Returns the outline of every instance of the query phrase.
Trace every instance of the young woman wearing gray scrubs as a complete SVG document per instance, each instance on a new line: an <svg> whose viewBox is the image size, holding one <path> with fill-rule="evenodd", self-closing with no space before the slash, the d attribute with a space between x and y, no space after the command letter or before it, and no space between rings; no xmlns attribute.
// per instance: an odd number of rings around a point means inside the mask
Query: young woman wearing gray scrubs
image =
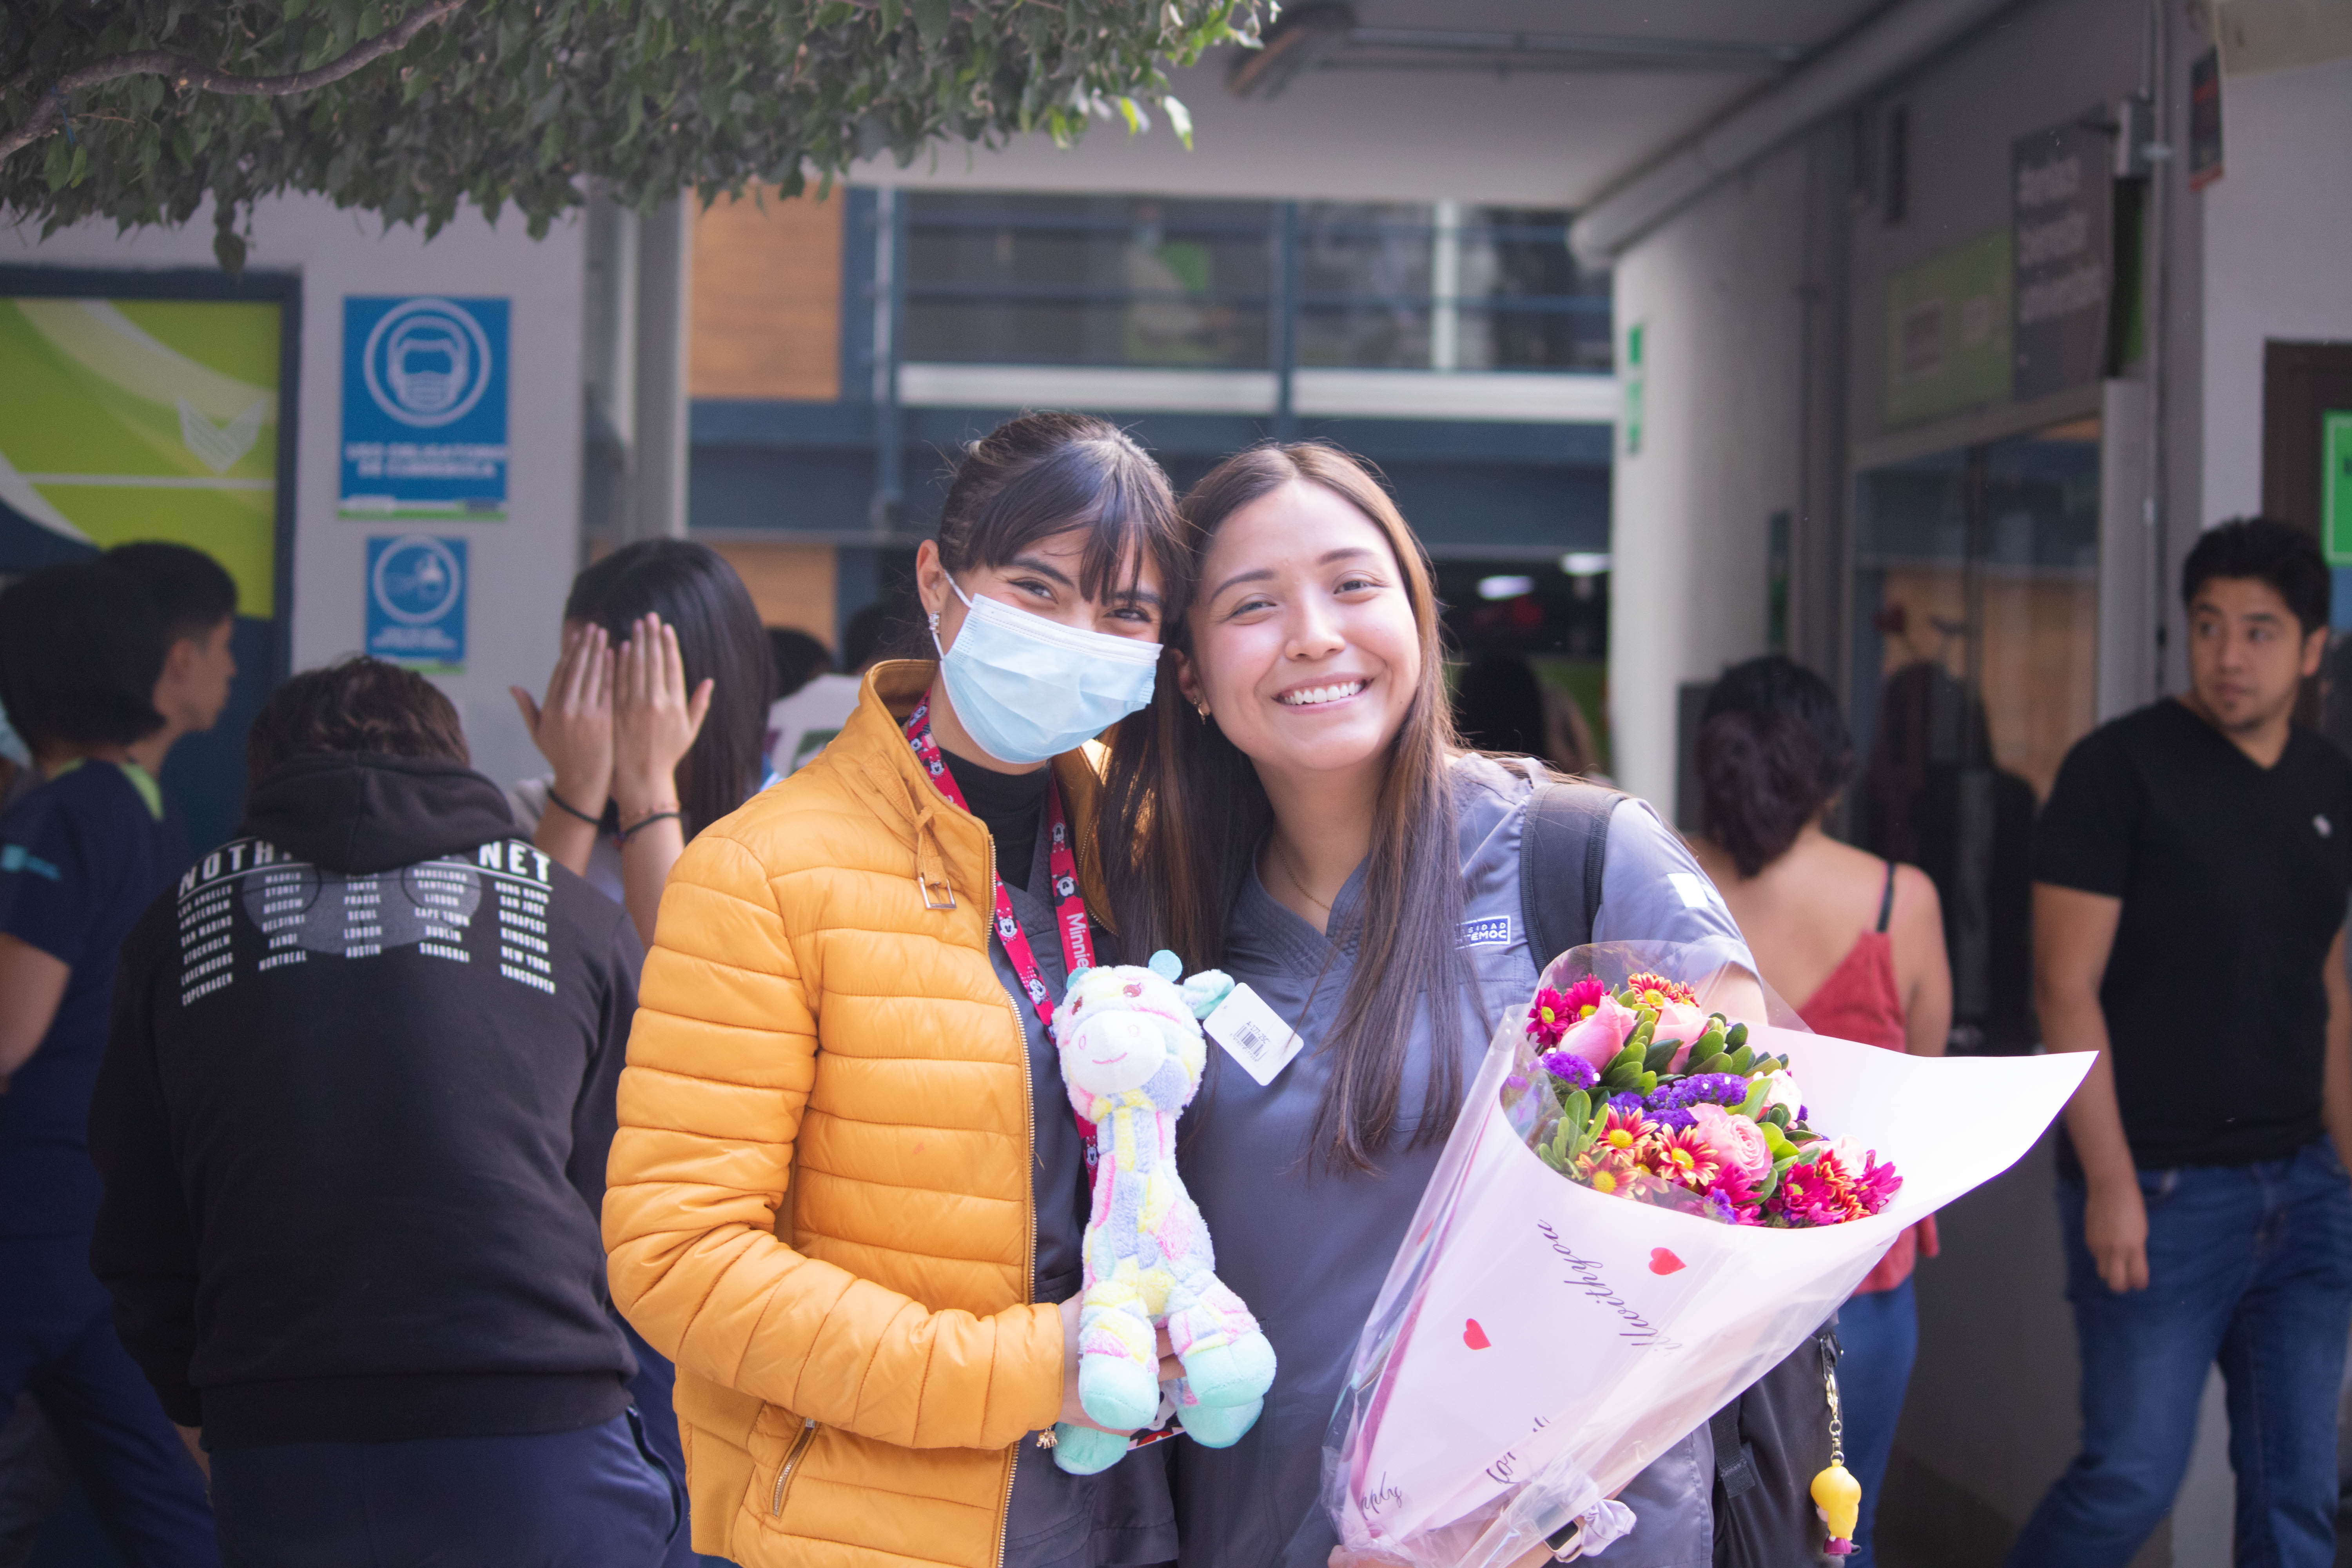
<svg viewBox="0 0 2352 1568"><path fill-rule="evenodd" d="M1182 620L1167 624L1180 677L1118 733L1102 821L1124 932L1133 952L1170 945L1192 966L1223 966L1297 1028L1304 1048L1264 1087L1219 1050L1179 1136L1185 1177L1215 1239L1220 1276L1245 1299L1274 1342L1280 1370L1259 1422L1232 1448L1173 1446L1181 1558L1186 1568L1318 1568L1344 1559L1319 1497L1321 1446L1358 1338L1503 1008L1533 994L1539 963L1521 928L1520 837L1536 765L1463 752L1447 719L1432 579L1420 547L1378 482L1333 447L1261 447L1226 461L1185 498L1195 564ZM1643 803L1625 801L1612 816L1595 941L1659 940L1704 944L1753 971L1735 922L1681 842ZM1712 1451L1704 1427L1643 1472L1623 1495L1643 1522L1605 1557L1612 1568L1701 1568L1712 1561Z"/></svg>

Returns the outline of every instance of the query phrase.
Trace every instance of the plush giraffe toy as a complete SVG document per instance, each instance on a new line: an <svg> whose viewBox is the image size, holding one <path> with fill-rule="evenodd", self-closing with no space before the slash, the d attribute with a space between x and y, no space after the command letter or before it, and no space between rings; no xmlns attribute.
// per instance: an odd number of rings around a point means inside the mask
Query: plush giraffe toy
<svg viewBox="0 0 2352 1568"><path fill-rule="evenodd" d="M1255 1423L1276 1371L1274 1349L1242 1300L1216 1277L1210 1235L1175 1166L1177 1117L1200 1087L1207 1050L1200 1021L1230 994L1234 983L1220 972L1204 972L1178 985L1181 961L1162 951L1146 967L1105 965L1073 974L1054 1024L1064 1079L1078 1114L1095 1126L1097 1155L1084 1252L1084 1293L1080 1324L1079 1393L1087 1416L1112 1432L1059 1424L1055 1430L1055 1461L1066 1472L1089 1475L1109 1468L1128 1450L1124 1433L1149 1425L1161 1407L1154 1330L1163 1322L1184 1373L1173 1394L1186 1434L1210 1447L1229 1447Z"/></svg>

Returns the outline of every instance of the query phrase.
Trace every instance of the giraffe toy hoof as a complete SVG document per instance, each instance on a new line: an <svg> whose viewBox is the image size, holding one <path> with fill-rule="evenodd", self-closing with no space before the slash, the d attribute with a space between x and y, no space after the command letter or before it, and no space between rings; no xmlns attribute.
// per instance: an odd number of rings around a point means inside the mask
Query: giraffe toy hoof
<svg viewBox="0 0 2352 1568"><path fill-rule="evenodd" d="M1055 1428L1055 1442L1053 1450L1055 1466L1066 1473L1076 1475L1094 1475L1108 1469L1123 1458L1129 1445L1127 1436L1059 1422Z"/></svg>

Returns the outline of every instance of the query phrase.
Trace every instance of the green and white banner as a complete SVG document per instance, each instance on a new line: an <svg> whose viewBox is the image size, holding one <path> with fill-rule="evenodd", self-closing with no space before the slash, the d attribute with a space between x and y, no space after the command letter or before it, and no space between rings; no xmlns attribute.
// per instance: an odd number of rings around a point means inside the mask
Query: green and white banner
<svg viewBox="0 0 2352 1568"><path fill-rule="evenodd" d="M277 303L0 296L0 503L35 526L99 548L131 540L171 540L197 547L219 561L236 581L242 615L268 619L277 615L274 543L278 457L281 308Z"/></svg>

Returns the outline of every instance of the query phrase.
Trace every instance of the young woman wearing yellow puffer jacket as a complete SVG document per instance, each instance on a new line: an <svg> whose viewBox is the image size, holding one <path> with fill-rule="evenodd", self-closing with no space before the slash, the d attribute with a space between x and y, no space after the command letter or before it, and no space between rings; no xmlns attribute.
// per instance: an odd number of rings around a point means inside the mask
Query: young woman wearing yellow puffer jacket
<svg viewBox="0 0 2352 1568"><path fill-rule="evenodd" d="M1033 414L967 449L917 575L941 659L877 666L849 723L816 760L698 835L677 864L662 899L622 1086L603 1225L614 1300L646 1340L676 1363L695 1548L756 1568L1116 1568L1176 1556L1161 1448L1145 1448L1097 1478L1064 1476L1032 1435L1083 1415L1076 1396L1075 1320L1086 1205L1084 1152L1042 1022L1073 963L1117 961L1077 905L1101 908L1090 847L1097 781L1087 742L1149 700L1158 660L1162 585L1178 582L1178 523L1165 476L1130 439L1099 419ZM1021 940L995 935L1000 910L1014 917Z"/></svg>

